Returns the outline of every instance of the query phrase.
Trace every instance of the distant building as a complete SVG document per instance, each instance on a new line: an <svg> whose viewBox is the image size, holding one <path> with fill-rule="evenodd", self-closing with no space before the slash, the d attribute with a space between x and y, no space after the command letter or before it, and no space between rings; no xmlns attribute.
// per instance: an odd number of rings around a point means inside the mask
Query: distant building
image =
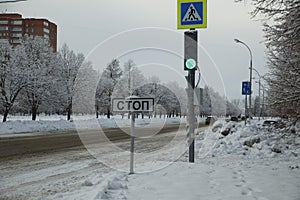
<svg viewBox="0 0 300 200"><path fill-rule="evenodd" d="M46 38L49 39L50 46L56 51L57 49L57 25L53 23L46 19L24 18L22 18L22 15L14 13L9 14L3 13L5 14L0 14L0 40L3 39L7 39L11 45L16 45L20 44L20 40L24 35L35 36L41 36Z"/></svg>

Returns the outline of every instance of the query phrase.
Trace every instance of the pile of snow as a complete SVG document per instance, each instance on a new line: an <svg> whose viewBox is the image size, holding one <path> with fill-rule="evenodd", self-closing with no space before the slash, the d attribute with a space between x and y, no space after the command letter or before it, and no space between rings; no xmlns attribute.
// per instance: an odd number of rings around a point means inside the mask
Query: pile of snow
<svg viewBox="0 0 300 200"><path fill-rule="evenodd" d="M70 189L69 191L56 193L56 194L50 197L53 199L126 199L125 192L128 188L127 184L128 180L127 174L118 172L111 172L104 174L98 174L90 178L85 180L85 181L78 185L76 189Z"/></svg>
<svg viewBox="0 0 300 200"><path fill-rule="evenodd" d="M10 121L3 123L0 124L0 135L16 133L27 133L38 132L42 133L43 132L64 131L71 130L75 130L75 127L73 122L68 121L64 120L52 121L23 121L19 120L17 121Z"/></svg>
<svg viewBox="0 0 300 200"><path fill-rule="evenodd" d="M197 142L197 147L200 157L211 156L219 156L234 155L254 157L275 157L279 156L296 157L300 155L300 139L299 134L294 130L298 129L298 125L295 127L286 126L285 122L281 122L271 125L263 126L261 122L254 120L250 121L250 124L245 125L244 122L226 122L222 120L219 120L209 129L204 132L201 139Z"/></svg>

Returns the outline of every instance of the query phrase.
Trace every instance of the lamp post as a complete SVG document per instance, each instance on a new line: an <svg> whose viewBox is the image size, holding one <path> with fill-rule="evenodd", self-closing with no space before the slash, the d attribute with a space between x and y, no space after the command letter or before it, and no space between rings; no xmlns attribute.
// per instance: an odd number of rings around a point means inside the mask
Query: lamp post
<svg viewBox="0 0 300 200"><path fill-rule="evenodd" d="M263 117L264 120L265 112L265 92L266 90L264 86L262 85L261 84L263 91L263 97L262 101L263 99L262 104L262 108L261 113Z"/></svg>
<svg viewBox="0 0 300 200"><path fill-rule="evenodd" d="M251 101L252 85L252 52L248 45L241 41L237 39L235 39L233 40L237 43L240 43L244 45L248 50L250 54L250 69L249 67L250 71L250 90L249 101L249 105L248 114L250 118L251 110Z"/></svg>
<svg viewBox="0 0 300 200"><path fill-rule="evenodd" d="M260 121L261 113L261 76L259 72L254 68L251 68L258 74L259 78L259 82L258 80L259 88L259 119Z"/></svg>

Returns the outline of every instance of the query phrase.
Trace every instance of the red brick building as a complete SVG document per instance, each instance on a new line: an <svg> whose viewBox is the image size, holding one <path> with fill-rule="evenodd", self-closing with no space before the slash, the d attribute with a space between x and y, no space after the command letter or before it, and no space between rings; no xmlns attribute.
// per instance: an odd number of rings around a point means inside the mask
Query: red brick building
<svg viewBox="0 0 300 200"><path fill-rule="evenodd" d="M5 39L9 40L9 44L16 45L20 44L20 39L25 35L41 36L46 38L49 39L50 46L56 51L57 49L57 25L53 23L46 19L24 18L22 18L22 15L14 13L10 13L12 14L0 14L0 39Z"/></svg>

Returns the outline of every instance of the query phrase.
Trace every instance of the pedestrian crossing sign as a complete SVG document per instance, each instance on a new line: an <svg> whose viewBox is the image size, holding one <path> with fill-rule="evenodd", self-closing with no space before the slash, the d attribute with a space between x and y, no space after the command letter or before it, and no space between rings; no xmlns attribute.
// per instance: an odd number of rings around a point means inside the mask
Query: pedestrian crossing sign
<svg viewBox="0 0 300 200"><path fill-rule="evenodd" d="M187 29L202 28L206 28L207 26L207 0L177 0L177 7L178 5L177 14L177 21L178 19L177 28L180 29Z"/></svg>

